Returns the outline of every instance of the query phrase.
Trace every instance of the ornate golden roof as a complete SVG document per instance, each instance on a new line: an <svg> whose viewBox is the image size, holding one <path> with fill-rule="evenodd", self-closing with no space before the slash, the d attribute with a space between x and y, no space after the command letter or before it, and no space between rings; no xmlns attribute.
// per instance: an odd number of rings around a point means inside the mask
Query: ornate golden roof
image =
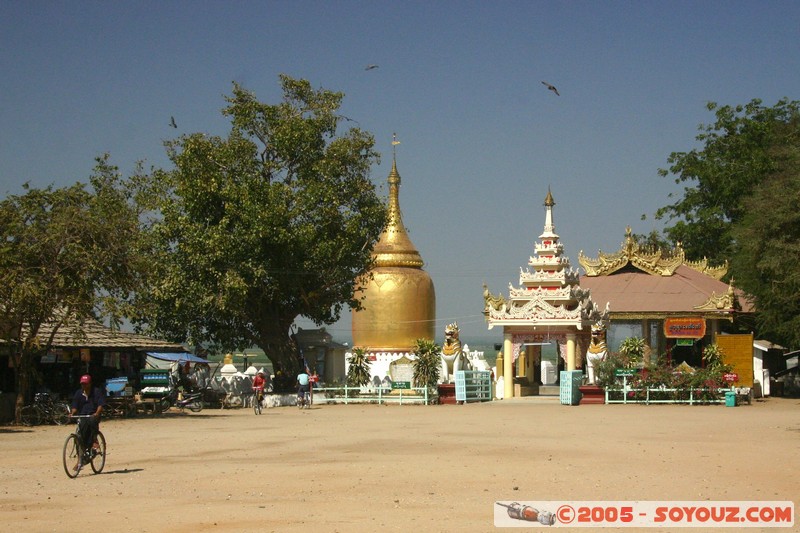
<svg viewBox="0 0 800 533"><path fill-rule="evenodd" d="M665 254L659 249L646 249L641 247L633 237L631 228L629 225L626 229L626 237L619 251L612 253L604 253L600 251L596 259L588 258L580 250L578 260L588 276L607 276L625 267L629 264L651 275L666 276L672 276L679 266L684 265L697 271L708 275L718 280L722 278L727 272L727 261L724 265L717 267L710 267L706 259L694 262L686 260L684 251L679 243L671 253Z"/></svg>

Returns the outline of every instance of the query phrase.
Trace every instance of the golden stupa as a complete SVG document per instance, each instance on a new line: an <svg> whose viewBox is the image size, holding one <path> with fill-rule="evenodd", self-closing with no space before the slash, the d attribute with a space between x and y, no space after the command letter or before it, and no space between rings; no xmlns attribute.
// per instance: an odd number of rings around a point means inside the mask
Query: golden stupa
<svg viewBox="0 0 800 533"><path fill-rule="evenodd" d="M428 273L423 270L423 260L411 241L403 224L399 203L400 176L396 167L396 160L393 156L392 168L388 178L389 190L389 209L387 226L373 249L375 265L371 271L372 279L362 281L362 310L352 313L352 330L353 346L373 352L409 352L413 350L416 340L422 338L430 340L435 339L435 295L433 283Z"/></svg>

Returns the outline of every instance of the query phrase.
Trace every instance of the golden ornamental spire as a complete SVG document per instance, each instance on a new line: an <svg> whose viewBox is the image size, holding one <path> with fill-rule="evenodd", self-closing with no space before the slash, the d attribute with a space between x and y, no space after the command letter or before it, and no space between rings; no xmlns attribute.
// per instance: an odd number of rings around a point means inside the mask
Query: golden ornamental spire
<svg viewBox="0 0 800 533"><path fill-rule="evenodd" d="M553 197L551 193L550 187L548 187L548 191L547 195L545 199L544 206L549 207L555 206L555 202Z"/></svg>
<svg viewBox="0 0 800 533"><path fill-rule="evenodd" d="M392 168L388 176L389 192L389 201L387 226L373 249L376 262L376 266L400 266L421 268L424 263L419 253L414 246L409 237L403 222L399 202L399 191L401 180L396 163L396 146L401 144L393 133L393 157Z"/></svg>

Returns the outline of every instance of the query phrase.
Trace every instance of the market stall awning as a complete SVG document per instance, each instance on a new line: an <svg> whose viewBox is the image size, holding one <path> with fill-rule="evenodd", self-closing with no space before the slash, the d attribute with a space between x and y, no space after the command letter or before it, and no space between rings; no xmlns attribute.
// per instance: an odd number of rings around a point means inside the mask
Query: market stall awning
<svg viewBox="0 0 800 533"><path fill-rule="evenodd" d="M157 359L173 362L208 363L208 360L196 356L188 353L178 353L156 352L146 352L148 356L151 356Z"/></svg>

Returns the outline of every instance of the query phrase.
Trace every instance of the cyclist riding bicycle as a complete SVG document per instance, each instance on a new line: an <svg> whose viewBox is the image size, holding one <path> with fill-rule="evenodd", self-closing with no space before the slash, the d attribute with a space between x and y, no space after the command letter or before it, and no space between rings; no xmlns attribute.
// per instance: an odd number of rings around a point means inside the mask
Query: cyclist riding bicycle
<svg viewBox="0 0 800 533"><path fill-rule="evenodd" d="M80 388L74 395L71 407L71 415L89 415L89 418L81 418L79 421L79 431L83 442L84 448L87 450L97 445L96 437L99 430L100 417L105 403L105 398L101 389L96 387L92 388L92 383L91 376L87 374L80 377Z"/></svg>
<svg viewBox="0 0 800 533"><path fill-rule="evenodd" d="M256 399L259 403L263 400L263 396L266 384L266 380L264 371L259 371L253 381L253 389L256 395Z"/></svg>
<svg viewBox="0 0 800 533"><path fill-rule="evenodd" d="M310 381L310 377L305 368L297 377L298 403L298 405L302 405L305 400L307 394L309 394L310 387L309 386Z"/></svg>

